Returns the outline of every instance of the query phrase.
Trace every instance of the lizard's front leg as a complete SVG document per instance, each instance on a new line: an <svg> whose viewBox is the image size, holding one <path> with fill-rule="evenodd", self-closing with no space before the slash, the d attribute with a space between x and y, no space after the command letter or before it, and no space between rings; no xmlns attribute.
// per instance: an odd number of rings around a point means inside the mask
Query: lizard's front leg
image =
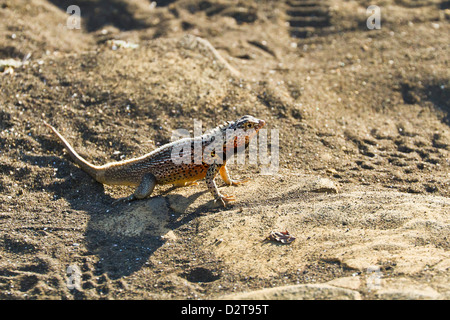
<svg viewBox="0 0 450 320"><path fill-rule="evenodd" d="M219 172L222 178L227 185L234 186L241 184L242 184L249 181L249 179L239 180L235 180L230 177L227 167L224 165L220 168Z"/></svg>
<svg viewBox="0 0 450 320"><path fill-rule="evenodd" d="M223 195L220 193L214 180L217 174L220 170L223 165L223 164L212 163L209 167L207 171L205 180L208 188L211 193L216 201L220 199L223 205L226 206L226 203L230 202L235 201L235 200L234 196L231 196Z"/></svg>

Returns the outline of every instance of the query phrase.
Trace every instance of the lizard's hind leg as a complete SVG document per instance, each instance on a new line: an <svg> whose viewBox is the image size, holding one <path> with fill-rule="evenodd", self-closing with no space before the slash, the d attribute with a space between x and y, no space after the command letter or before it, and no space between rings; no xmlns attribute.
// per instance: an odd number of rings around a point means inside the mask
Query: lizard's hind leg
<svg viewBox="0 0 450 320"><path fill-rule="evenodd" d="M134 193L127 197L120 198L114 201L113 204L115 204L119 202L127 202L138 199L143 199L149 196L153 191L156 185L156 178L153 174L149 173L148 173L143 176L143 177L140 184L139 184Z"/></svg>

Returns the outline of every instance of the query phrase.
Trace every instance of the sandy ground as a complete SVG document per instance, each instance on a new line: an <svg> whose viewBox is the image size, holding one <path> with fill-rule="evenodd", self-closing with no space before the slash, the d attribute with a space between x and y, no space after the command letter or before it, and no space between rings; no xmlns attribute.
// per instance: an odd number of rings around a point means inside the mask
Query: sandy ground
<svg viewBox="0 0 450 320"><path fill-rule="evenodd" d="M449 1L380 0L381 29L368 30L366 9L373 1L247 1L203 1L187 0L152 2L144 0L47 0L0 0L0 8L0 222L0 299L450 299L450 224L450 146ZM230 165L232 177L252 179L244 185L230 188L219 182L222 193L234 194L238 201L225 209L213 203L204 183L186 188L159 187L150 199L112 206L114 199L131 194L132 188L101 186L78 168L42 123L43 119L57 127L83 156L96 165L142 155L169 141L175 129L193 130L193 119L201 120L204 128L211 128L224 121L237 119L247 113L266 120L268 130L279 130L279 169L271 175L263 175L261 165ZM68 29L66 8L73 3L81 8L81 29ZM287 231L297 238L292 243L284 244L264 240L273 231ZM217 54L195 36L209 41Z"/></svg>

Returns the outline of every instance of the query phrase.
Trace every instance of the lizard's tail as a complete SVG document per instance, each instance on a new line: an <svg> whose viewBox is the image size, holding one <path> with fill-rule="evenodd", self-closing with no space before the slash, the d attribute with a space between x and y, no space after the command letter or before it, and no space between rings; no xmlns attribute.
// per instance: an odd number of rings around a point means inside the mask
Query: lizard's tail
<svg viewBox="0 0 450 320"><path fill-rule="evenodd" d="M86 172L92 177L97 180L98 173L100 169L100 168L90 163L80 156L73 148L68 142L54 127L47 123L48 122L43 121L45 125L51 129L58 137L62 142L67 150L70 156L73 160L76 163Z"/></svg>

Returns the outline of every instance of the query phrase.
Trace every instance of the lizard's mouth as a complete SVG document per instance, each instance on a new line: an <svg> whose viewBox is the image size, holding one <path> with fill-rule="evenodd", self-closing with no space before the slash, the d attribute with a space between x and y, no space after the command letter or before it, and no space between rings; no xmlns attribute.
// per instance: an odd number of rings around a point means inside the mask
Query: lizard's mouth
<svg viewBox="0 0 450 320"><path fill-rule="evenodd" d="M265 126L265 121L263 120L259 120L258 126L256 130L257 131L263 127Z"/></svg>

